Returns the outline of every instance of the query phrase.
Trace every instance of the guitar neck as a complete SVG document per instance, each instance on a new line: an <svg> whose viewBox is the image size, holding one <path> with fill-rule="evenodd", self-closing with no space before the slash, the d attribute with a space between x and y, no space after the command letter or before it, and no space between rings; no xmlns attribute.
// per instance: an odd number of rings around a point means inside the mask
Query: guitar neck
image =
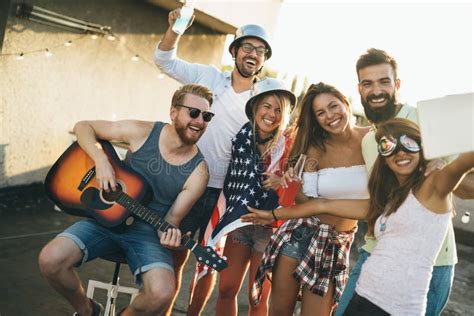
<svg viewBox="0 0 474 316"><path fill-rule="evenodd" d="M166 232L170 228L176 228L166 221L160 216L153 211L145 207L128 195L126 193L122 192L116 201L120 205L128 210L135 216L153 226L158 230L162 232ZM192 250L196 247L197 243L187 235L182 236L181 244L191 250Z"/></svg>

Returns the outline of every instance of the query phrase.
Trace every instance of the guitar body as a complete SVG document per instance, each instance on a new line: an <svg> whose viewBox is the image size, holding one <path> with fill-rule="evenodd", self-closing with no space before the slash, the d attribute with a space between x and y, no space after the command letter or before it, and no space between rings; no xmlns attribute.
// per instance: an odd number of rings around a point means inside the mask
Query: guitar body
<svg viewBox="0 0 474 316"><path fill-rule="evenodd" d="M78 216L92 217L105 227L113 227L118 225L124 221L130 214L129 210L117 203L104 199L96 181L94 163L76 141L61 155L61 156L52 167L48 173L45 180L45 189L48 196L57 206L67 213ZM116 178L123 191L136 200L141 201L145 196L147 192L147 182L127 165L121 161L112 145L106 141L100 141L102 147L114 169Z"/></svg>

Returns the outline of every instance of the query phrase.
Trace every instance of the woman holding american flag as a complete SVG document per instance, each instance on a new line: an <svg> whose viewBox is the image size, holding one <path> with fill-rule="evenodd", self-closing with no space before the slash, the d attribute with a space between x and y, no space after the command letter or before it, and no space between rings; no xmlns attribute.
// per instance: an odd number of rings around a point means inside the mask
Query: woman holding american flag
<svg viewBox="0 0 474 316"><path fill-rule="evenodd" d="M285 135L285 130L288 124L291 105L296 103L296 96L280 81L275 79L267 78L255 83L253 95L246 104L246 111L249 121L241 128L232 141L232 156L222 191L206 232L210 234L207 244L215 247L225 242L223 254L227 258L229 266L220 273L219 293L216 309L216 315L237 315L237 297L247 270L250 268L249 279L250 285L255 277L256 270L262 258L263 252L273 232L273 228L269 226L254 225L241 222L240 216L247 213L247 206L269 209L276 208L278 204L278 196L275 190L280 185L280 179L285 167L288 151L289 141ZM249 315L267 315L269 286L265 284L261 304L249 307ZM248 292L249 300L252 293Z"/></svg>

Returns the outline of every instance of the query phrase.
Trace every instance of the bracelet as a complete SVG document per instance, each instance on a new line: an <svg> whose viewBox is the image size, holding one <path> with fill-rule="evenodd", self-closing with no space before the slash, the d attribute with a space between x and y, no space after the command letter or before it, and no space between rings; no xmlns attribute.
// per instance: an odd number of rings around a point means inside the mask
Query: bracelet
<svg viewBox="0 0 474 316"><path fill-rule="evenodd" d="M273 210L271 212L275 221L278 221L278 219L275 214L274 211L275 213L275 209L271 209Z"/></svg>

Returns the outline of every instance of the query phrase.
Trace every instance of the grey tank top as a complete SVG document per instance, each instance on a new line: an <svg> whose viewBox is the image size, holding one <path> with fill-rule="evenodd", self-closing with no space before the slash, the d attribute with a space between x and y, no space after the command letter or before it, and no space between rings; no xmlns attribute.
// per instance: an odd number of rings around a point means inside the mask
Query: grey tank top
<svg viewBox="0 0 474 316"><path fill-rule="evenodd" d="M144 144L136 152L128 152L126 159L132 169L144 177L147 181L152 191L152 198L147 205L151 209L157 212L162 216L166 214L178 195L181 191L185 182L200 162L204 160L202 153L198 149L198 153L190 160L180 165L171 165L162 157L159 146L160 135L165 123L161 122L155 122L151 132Z"/></svg>

